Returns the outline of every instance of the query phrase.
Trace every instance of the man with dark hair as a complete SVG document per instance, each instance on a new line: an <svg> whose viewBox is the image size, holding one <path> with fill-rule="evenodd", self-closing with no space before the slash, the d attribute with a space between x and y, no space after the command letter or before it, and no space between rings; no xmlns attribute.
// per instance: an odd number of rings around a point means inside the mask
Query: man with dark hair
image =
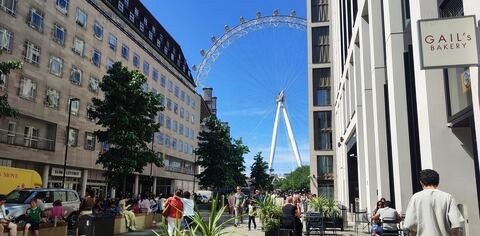
<svg viewBox="0 0 480 236"><path fill-rule="evenodd" d="M378 209L375 215L372 216L372 220L378 220L382 223L381 227L377 227L375 231L375 235L382 235L384 231L391 232L395 232L399 229L398 228L396 223L400 222L401 218L397 211L393 208L390 208L390 201L385 200L384 205L384 207ZM382 202L380 199L380 203Z"/></svg>
<svg viewBox="0 0 480 236"><path fill-rule="evenodd" d="M420 172L419 177L423 190L414 194L409 202L403 226L411 231L411 235L417 235L421 236L426 235L450 235L459 236L464 225L464 219L457 206L457 204L454 198L451 194L438 190L437 188L439 184L439 175L436 171L429 169L425 169Z"/></svg>

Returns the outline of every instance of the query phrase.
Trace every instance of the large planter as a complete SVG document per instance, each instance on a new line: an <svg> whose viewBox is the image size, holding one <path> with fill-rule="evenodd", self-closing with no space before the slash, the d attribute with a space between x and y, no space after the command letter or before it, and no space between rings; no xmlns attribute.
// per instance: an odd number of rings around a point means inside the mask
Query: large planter
<svg viewBox="0 0 480 236"><path fill-rule="evenodd" d="M265 231L265 236L278 236L279 230L280 229L271 229L273 230Z"/></svg>
<svg viewBox="0 0 480 236"><path fill-rule="evenodd" d="M324 228L330 229L332 228L341 229L342 232L344 230L343 219L340 217L325 217L323 220Z"/></svg>

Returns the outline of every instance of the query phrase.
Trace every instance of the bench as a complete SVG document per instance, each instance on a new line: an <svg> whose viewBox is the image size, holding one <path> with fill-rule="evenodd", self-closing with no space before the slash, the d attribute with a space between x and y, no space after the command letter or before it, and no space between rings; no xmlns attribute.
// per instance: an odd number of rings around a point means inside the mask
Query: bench
<svg viewBox="0 0 480 236"><path fill-rule="evenodd" d="M67 235L67 224L63 222L58 222L56 226L55 227L53 223L41 223L39 226L39 234L42 235ZM24 226L17 226L17 235L20 235L20 232L24 232L25 228ZM4 236L8 236L9 229L5 227L4 230Z"/></svg>
<svg viewBox="0 0 480 236"><path fill-rule="evenodd" d="M136 220L136 224L135 226L137 230L153 228L153 222L154 218L153 217L154 215L150 213L137 213L136 215L135 213ZM124 217L120 215L121 216L116 216L114 222L114 234L116 235L128 232L128 230L126 226L126 221Z"/></svg>

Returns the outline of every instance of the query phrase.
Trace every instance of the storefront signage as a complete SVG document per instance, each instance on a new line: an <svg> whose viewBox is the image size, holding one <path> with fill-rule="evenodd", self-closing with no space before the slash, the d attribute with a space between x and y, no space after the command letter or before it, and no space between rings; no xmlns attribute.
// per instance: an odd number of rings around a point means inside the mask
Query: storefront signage
<svg viewBox="0 0 480 236"><path fill-rule="evenodd" d="M427 69L461 66L475 65L479 64L478 46L476 30L475 16L463 16L465 17L445 18L418 20L421 52L421 69Z"/></svg>
<svg viewBox="0 0 480 236"><path fill-rule="evenodd" d="M65 176L67 177L80 178L81 176L81 171L79 170L66 169L66 171ZM63 169L61 168L52 168L52 172L51 175L54 176L63 176Z"/></svg>

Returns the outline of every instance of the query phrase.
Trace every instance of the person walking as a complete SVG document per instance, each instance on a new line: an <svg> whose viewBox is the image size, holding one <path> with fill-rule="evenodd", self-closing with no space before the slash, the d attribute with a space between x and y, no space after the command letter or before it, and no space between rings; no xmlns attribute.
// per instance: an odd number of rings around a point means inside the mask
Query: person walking
<svg viewBox="0 0 480 236"><path fill-rule="evenodd" d="M183 229L189 229L194 228L194 222L193 218L195 213L194 208L194 201L191 199L189 198L191 197L190 192L186 191L184 192L183 193L182 199L183 207L183 218L184 216L182 223Z"/></svg>
<svg viewBox="0 0 480 236"><path fill-rule="evenodd" d="M245 206L245 202L246 198L244 193L241 191L241 187L237 185L236 190L237 191L234 195L234 203L235 209L234 207L235 215L235 222L234 226L237 227L241 224L243 223L243 207Z"/></svg>
<svg viewBox="0 0 480 236"><path fill-rule="evenodd" d="M410 230L411 235L427 236L432 235L449 235L460 236L462 233L462 229L464 226L464 219L457 206L456 200L454 198L451 194L438 190L439 180L440 179L439 175L435 170L429 169L424 169L419 174L420 183L423 189L423 190L414 194L410 200L407 208L403 226L409 230Z"/></svg>
<svg viewBox="0 0 480 236"><path fill-rule="evenodd" d="M251 229L251 223L253 222L254 229L256 229L256 220L255 222L256 210L254 200L249 200L248 203L248 218L249 216L248 226L249 232Z"/></svg>
<svg viewBox="0 0 480 236"><path fill-rule="evenodd" d="M181 199L182 191L180 190L176 190L175 195L167 199L164 205L164 211L166 211L168 226L168 232L169 236L173 236L175 232L175 229L179 229L178 225L179 226L181 222L183 214L183 204Z"/></svg>

